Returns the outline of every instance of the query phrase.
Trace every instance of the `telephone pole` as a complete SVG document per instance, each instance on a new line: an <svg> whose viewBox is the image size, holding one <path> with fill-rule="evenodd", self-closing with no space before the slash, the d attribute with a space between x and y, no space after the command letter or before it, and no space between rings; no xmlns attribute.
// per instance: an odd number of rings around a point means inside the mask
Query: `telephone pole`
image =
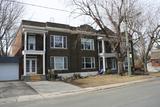
<svg viewBox="0 0 160 107"><path fill-rule="evenodd" d="M126 1L125 4L125 32L126 40L127 54L127 61L128 65L127 63L128 67L127 65L128 69L128 74L130 77L132 73L131 72L131 66L130 53L130 47L131 45L129 43L128 33L128 29L127 24L128 26L127 19L127 4L128 4L127 0L124 1Z"/></svg>

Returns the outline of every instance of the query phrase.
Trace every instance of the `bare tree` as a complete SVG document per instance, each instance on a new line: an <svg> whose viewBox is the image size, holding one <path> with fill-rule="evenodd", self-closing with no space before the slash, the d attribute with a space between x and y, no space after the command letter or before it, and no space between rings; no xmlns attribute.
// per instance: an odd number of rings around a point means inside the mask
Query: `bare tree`
<svg viewBox="0 0 160 107"><path fill-rule="evenodd" d="M118 68L118 73L121 73L123 70L123 65L124 59L126 56L126 47L124 44L124 38L125 40L124 33L124 25L126 20L129 21L134 19L140 11L140 9L138 9L137 0L72 0L75 7L75 9L74 11L78 10L78 12L82 13L78 16L86 15L84 16L89 16L93 21L103 32L106 36L107 39L108 37L108 43L109 41L112 47L113 51L113 52L117 52ZM111 35L115 37L110 38L109 36L108 29L106 28L111 28L114 33Z"/></svg>
<svg viewBox="0 0 160 107"><path fill-rule="evenodd" d="M160 21L159 17L160 17L159 9L157 10L152 10L150 9L149 11L145 12L144 11L142 15L140 16L142 17L138 17L133 21L128 24L131 32L132 32L135 38L136 40L137 38L137 42L135 43L135 47L138 53L140 58L139 58L142 63L143 61L144 71L147 72L147 62L149 54L149 53L153 47L155 43L157 43L160 37Z"/></svg>
<svg viewBox="0 0 160 107"><path fill-rule="evenodd" d="M8 51L10 44L14 37L15 31L17 29L15 29L19 19L22 14L23 10L23 6L19 4L15 1L5 0L0 0L0 55L8 55Z"/></svg>

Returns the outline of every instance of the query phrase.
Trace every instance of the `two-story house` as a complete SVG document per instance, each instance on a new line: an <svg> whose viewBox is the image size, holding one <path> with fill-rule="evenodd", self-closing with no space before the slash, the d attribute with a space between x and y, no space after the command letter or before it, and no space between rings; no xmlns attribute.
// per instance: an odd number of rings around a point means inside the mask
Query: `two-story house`
<svg viewBox="0 0 160 107"><path fill-rule="evenodd" d="M18 56L20 59L19 77L24 80L36 75L40 76L41 78L45 78L49 70L53 70L58 72L59 75L72 74L76 72L87 74L85 73L92 73L96 74L98 69L99 64L98 61L98 48L97 41L98 43L96 30L95 30L91 27L87 25L85 25L78 27L74 27L67 25L47 22L45 23L41 22L29 21L23 20L20 26L15 39L11 47L11 52L12 56Z"/></svg>

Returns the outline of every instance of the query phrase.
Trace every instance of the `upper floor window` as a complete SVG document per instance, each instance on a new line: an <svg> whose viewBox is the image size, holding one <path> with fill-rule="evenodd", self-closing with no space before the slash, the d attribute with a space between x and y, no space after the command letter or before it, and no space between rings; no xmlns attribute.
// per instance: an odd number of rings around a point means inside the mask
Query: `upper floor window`
<svg viewBox="0 0 160 107"><path fill-rule="evenodd" d="M102 53L102 41L98 41L98 47L99 51L97 52Z"/></svg>
<svg viewBox="0 0 160 107"><path fill-rule="evenodd" d="M28 50L35 50L36 42L35 36L28 36Z"/></svg>
<svg viewBox="0 0 160 107"><path fill-rule="evenodd" d="M81 49L84 50L94 50L94 39L81 38Z"/></svg>
<svg viewBox="0 0 160 107"><path fill-rule="evenodd" d="M105 44L105 52L107 53L111 53L112 51L111 44L107 41L106 40L104 46Z"/></svg>
<svg viewBox="0 0 160 107"><path fill-rule="evenodd" d="M67 48L67 37L65 36L55 35L51 35L50 40L50 47L53 48Z"/></svg>

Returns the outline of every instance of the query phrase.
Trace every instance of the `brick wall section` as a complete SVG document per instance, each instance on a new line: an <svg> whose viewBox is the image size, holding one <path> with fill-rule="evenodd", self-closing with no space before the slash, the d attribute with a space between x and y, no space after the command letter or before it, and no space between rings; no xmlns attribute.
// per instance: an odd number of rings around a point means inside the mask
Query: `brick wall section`
<svg viewBox="0 0 160 107"><path fill-rule="evenodd" d="M49 70L50 66L50 56L68 56L68 70L58 71L60 73L68 73L73 72L90 71L94 71L98 69L98 56L97 41L96 36L88 36L87 38L95 39L94 40L95 50L91 51L81 50L81 45L80 36L75 34L76 35L72 35L68 33L55 32L49 31L48 35L47 36L47 50L46 54L47 58L47 67ZM50 35L60 35L67 36L67 49L56 49L50 48ZM82 57L95 57L95 62L96 68L94 69L82 69L81 65L81 61ZM85 37L86 39L86 36Z"/></svg>
<svg viewBox="0 0 160 107"><path fill-rule="evenodd" d="M18 54L22 47L22 34L20 29L17 33L17 34L14 41L11 46L12 52L11 51L11 56L16 56Z"/></svg>

